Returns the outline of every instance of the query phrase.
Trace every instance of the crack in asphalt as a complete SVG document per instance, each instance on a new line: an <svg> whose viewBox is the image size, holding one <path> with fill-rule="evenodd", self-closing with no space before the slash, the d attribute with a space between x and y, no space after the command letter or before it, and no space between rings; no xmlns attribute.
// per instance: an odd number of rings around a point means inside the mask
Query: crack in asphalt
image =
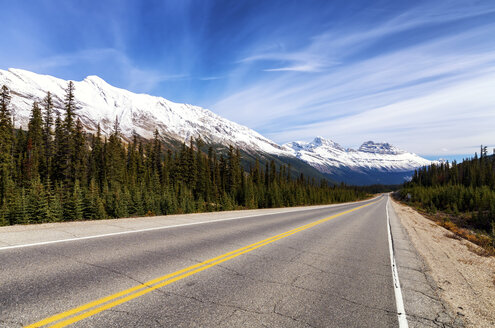
<svg viewBox="0 0 495 328"><path fill-rule="evenodd" d="M124 277L130 280L138 283L142 285L146 283L142 281L129 275L122 272L109 267L88 262L73 258L67 255L66 255L59 253L47 251L39 251L44 254L60 256L74 262L81 264L86 265L104 270Z"/></svg>
<svg viewBox="0 0 495 328"><path fill-rule="evenodd" d="M171 291L161 291L163 295L171 296L175 296L195 301L204 304L211 304L217 306L229 308L234 310L230 315L220 321L224 322L230 318L238 311L258 315L267 315L274 314L286 318L290 319L297 322L302 323L310 327L315 327L308 323L291 316L281 313L275 310L275 304L274 307L274 311L270 312L257 311L252 309L248 309L237 305L230 304L213 301L214 300L203 299L193 296L185 295L180 293L176 293ZM257 320L259 319L255 317Z"/></svg>
<svg viewBox="0 0 495 328"><path fill-rule="evenodd" d="M463 326L462 322L460 323L456 320L460 317L458 312L454 317L451 313L443 301L438 293L439 288L434 283L431 279L428 274L429 271L424 263L422 263L421 268L415 270L424 275L425 280L427 284L435 295L436 296L432 296L418 290L410 288L405 288L408 290L419 293L424 296L434 301L442 306L442 310L436 313L436 317L433 319L420 316L413 314L408 316L422 319L423 320L427 320L439 327L456 327ZM441 316L449 318L449 321L445 322L445 320L441 321L440 322Z"/></svg>
<svg viewBox="0 0 495 328"><path fill-rule="evenodd" d="M377 307L370 306L366 304L351 300L337 293L331 293L323 292L316 290L299 286L294 284L299 278L312 275L315 272L310 272L298 275L289 283L280 282L271 280L264 279L254 278L230 268L218 265L223 269L229 272L233 273L237 276L241 276L255 282L261 283L272 284L281 286L286 287L290 287L324 296L335 296L341 300L346 302L366 308L374 310L382 311L386 313L397 314L397 312Z"/></svg>
<svg viewBox="0 0 495 328"><path fill-rule="evenodd" d="M280 300L274 303L273 310L272 312L277 315L290 319L293 321L300 323L302 323L307 326L312 328L316 328L316 326L314 326L305 321L301 320L296 317L284 314L276 310L278 305L282 300L281 298Z"/></svg>

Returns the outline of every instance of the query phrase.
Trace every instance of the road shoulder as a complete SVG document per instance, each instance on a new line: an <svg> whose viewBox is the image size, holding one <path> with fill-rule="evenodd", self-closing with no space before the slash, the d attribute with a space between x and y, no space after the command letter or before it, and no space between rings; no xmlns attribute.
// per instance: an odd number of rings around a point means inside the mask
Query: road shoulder
<svg viewBox="0 0 495 328"><path fill-rule="evenodd" d="M408 227L404 223L400 212L397 211L396 204L390 199L389 209L390 222L395 255L405 308L409 327L463 327L463 321L461 316L441 298L437 284L431 275L431 271L428 265L410 237Z"/></svg>
<svg viewBox="0 0 495 328"><path fill-rule="evenodd" d="M495 257L484 257L476 254L471 250L478 247L468 241L455 239L452 233L424 217L411 208L391 200L390 213L399 270L399 275L404 293L407 314L410 321L410 326L426 326L421 323L421 318L427 318L434 327L439 326L456 327L464 325L468 327L495 327ZM432 312L437 312L439 316L432 318Z"/></svg>

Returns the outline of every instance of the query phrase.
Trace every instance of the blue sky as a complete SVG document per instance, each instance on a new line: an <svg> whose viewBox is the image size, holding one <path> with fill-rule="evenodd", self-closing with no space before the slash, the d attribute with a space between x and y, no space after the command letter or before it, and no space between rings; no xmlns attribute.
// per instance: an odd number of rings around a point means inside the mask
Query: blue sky
<svg viewBox="0 0 495 328"><path fill-rule="evenodd" d="M309 140L318 134L349 147L357 147L365 140L386 141L408 150L431 157L444 157L475 153L483 143L495 148L495 1L288 1L185 1L106 1L0 1L2 10L0 68L21 68L66 79L81 80L88 75L98 75L111 84L137 92L149 93L175 101L200 105L236 122L246 125L280 143L296 140Z"/></svg>

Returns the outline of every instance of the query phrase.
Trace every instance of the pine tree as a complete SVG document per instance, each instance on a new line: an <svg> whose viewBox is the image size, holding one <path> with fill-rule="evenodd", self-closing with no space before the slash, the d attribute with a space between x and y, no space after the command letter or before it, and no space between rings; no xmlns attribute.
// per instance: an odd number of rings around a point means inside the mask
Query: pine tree
<svg viewBox="0 0 495 328"><path fill-rule="evenodd" d="M83 211L83 197L81 188L78 180L75 180L73 188L66 194L66 198L64 201L64 220L69 221L75 221L82 220L84 212Z"/></svg>
<svg viewBox="0 0 495 328"><path fill-rule="evenodd" d="M120 189L124 182L125 176L125 159L126 161L125 151L120 138L120 130L119 125L117 117L114 126L114 130L108 141L107 148L103 153L107 156L107 160L105 161L106 167L106 178L109 183L112 190Z"/></svg>
<svg viewBox="0 0 495 328"><path fill-rule="evenodd" d="M160 136L158 130L156 129L154 133L153 147L151 157L152 155L152 170L153 174L157 174L159 177L161 182L163 182L161 163L161 145Z"/></svg>
<svg viewBox="0 0 495 328"><path fill-rule="evenodd" d="M103 146L100 126L98 123L97 130L97 134L92 136L91 149L89 156L88 175L89 180L94 179L97 186L101 189L105 179L104 168L104 163Z"/></svg>
<svg viewBox="0 0 495 328"><path fill-rule="evenodd" d="M28 200L25 189L26 188L22 187L17 194L14 203L14 209L12 212L14 220L13 219L14 224L25 224L29 222L29 209Z"/></svg>
<svg viewBox="0 0 495 328"><path fill-rule="evenodd" d="M75 170L75 165L74 160L77 156L75 146L75 124L76 108L74 91L75 89L73 82L70 81L66 90L65 101L65 115L62 127L63 137L59 142L61 142L61 158L63 170L62 175L65 182L71 185L75 178L74 174Z"/></svg>
<svg viewBox="0 0 495 328"><path fill-rule="evenodd" d="M52 167L53 145L53 103L50 91L49 91L43 101L44 108L43 119L43 131L42 129L44 152L44 157L41 163L41 176L43 179L48 178L52 176Z"/></svg>
<svg viewBox="0 0 495 328"><path fill-rule="evenodd" d="M65 148L67 145L65 138L63 124L59 113L57 115L55 122L55 128L54 145L53 143L54 151L52 173L52 180L57 181L62 181L64 178L64 173L67 169L66 152Z"/></svg>
<svg viewBox="0 0 495 328"><path fill-rule="evenodd" d="M0 97L0 199L4 198L7 183L11 176L13 161L12 155L13 133L13 128L11 115L9 107L11 98L9 89L4 85L1 90Z"/></svg>
<svg viewBox="0 0 495 328"><path fill-rule="evenodd" d="M64 127L68 135L72 135L75 123L76 116L75 111L76 111L75 96L74 92L75 88L73 81L69 81L66 91L65 98L65 110Z"/></svg>
<svg viewBox="0 0 495 328"><path fill-rule="evenodd" d="M61 193L61 188L57 188L57 191L54 192L49 195L49 222L59 222L63 220L64 218L64 211L62 198Z"/></svg>
<svg viewBox="0 0 495 328"><path fill-rule="evenodd" d="M33 181L31 185L29 194L28 199L28 213L30 223L39 223L48 222L50 215L49 205L47 195L43 185L37 176Z"/></svg>
<svg viewBox="0 0 495 328"><path fill-rule="evenodd" d="M74 163L73 168L74 171L72 172L71 176L78 180L84 185L86 185L87 177L87 152L86 141L81 120L77 118L76 127L74 133L74 150L72 162Z"/></svg>
<svg viewBox="0 0 495 328"><path fill-rule="evenodd" d="M33 103L32 111L28 126L27 143L27 150L26 177L28 181L35 179L39 176L41 164L44 158L43 137L43 129L42 114L37 102Z"/></svg>

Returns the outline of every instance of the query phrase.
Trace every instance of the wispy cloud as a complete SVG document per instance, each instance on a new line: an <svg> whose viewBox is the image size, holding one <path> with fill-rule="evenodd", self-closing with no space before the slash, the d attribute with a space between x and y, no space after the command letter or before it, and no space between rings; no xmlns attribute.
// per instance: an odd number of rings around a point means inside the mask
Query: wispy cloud
<svg viewBox="0 0 495 328"><path fill-rule="evenodd" d="M209 76L205 77L200 77L199 79L203 81L210 81L217 80L225 78L225 76Z"/></svg>
<svg viewBox="0 0 495 328"><path fill-rule="evenodd" d="M258 68L276 75L257 80L250 86L225 97L212 106L219 113L257 129L277 141L285 142L297 139L309 139L317 135L323 135L353 147L368 138L396 143L400 146L422 154L448 153L464 153L473 146L495 139L495 131L491 126L495 121L494 98L489 86L495 84L495 41L490 35L495 32L495 24L477 18L495 12L495 6L490 4L459 9L455 6L428 3L391 17L382 23L369 28L352 26L355 31L330 30L310 39L306 46L290 51L256 53L243 59L242 63L289 63L281 68ZM451 28L453 32L432 27L455 23L464 28ZM424 28L433 29L436 33L417 34Z"/></svg>
<svg viewBox="0 0 495 328"><path fill-rule="evenodd" d="M285 71L304 72L318 72L322 70L324 68L321 66L313 63L311 64L307 64L301 65L291 66L276 68L264 69L264 71L271 72L281 72Z"/></svg>
<svg viewBox="0 0 495 328"><path fill-rule="evenodd" d="M79 65L87 67L105 65L112 68L114 76L117 76L121 87L139 92L149 92L154 89L157 85L165 81L173 81L188 78L187 74L167 74L161 71L139 68L125 53L113 48L97 48L95 49L85 49L81 51L42 58L27 68L34 71L44 71Z"/></svg>
<svg viewBox="0 0 495 328"><path fill-rule="evenodd" d="M378 3L363 0L347 1L174 1L144 2L137 0L112 0L90 3L55 0L33 2L29 6L21 1L6 2L2 9L7 13L0 23L0 43L6 45L0 53L1 68L18 67L67 79L81 79L88 75L97 75L116 86L207 107L219 114L255 129L280 143L297 139L310 139L317 135L323 135L347 146L354 146L368 139L388 141L421 154L455 154L495 139L493 98L491 85L495 85L495 3L489 0L469 1L386 1Z"/></svg>

